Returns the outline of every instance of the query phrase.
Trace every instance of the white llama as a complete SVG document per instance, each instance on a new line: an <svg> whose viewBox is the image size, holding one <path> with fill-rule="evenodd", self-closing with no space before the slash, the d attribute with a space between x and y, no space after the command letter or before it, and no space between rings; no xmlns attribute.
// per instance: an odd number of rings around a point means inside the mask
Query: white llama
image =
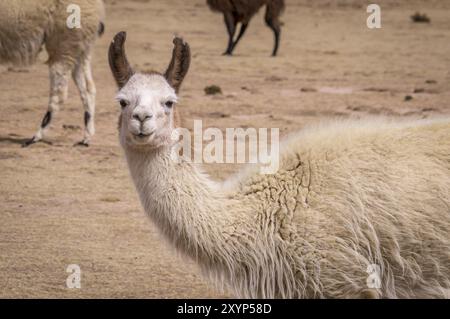
<svg viewBox="0 0 450 319"><path fill-rule="evenodd" d="M172 161L171 150L176 142L171 139L178 91L191 63L189 45L175 37L172 59L166 73L134 73L124 52L125 32L115 35L109 51L110 67L119 87L117 98L122 108L119 124L119 134L131 174L145 211L167 239L180 251L193 258L216 283L228 287L238 297L265 298L448 298L450 289L450 120L395 122L383 119L353 122L334 123L300 132L286 141L280 159L280 170L272 175L260 175L258 170L246 172L229 182L227 187L213 181L189 161Z"/></svg>
<svg viewBox="0 0 450 319"><path fill-rule="evenodd" d="M88 146L91 138L95 132L94 123L96 90L91 71L91 53L95 40L104 30L104 9L102 0L0 0L0 63L9 63L21 66L27 66L34 63L43 46L45 46L49 57L48 61L50 76L50 93L47 111L38 130L32 138L24 143L25 147L42 139L55 114L61 107L67 97L68 84L71 73L78 88L84 108L84 116L85 128L83 141L75 145ZM73 5L78 5L80 16L80 28L70 28L67 23Z"/></svg>

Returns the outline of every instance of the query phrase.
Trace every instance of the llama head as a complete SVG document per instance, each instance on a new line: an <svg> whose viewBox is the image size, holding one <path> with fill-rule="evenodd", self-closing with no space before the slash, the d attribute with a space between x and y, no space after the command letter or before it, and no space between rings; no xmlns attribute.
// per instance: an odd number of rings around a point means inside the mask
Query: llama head
<svg viewBox="0 0 450 319"><path fill-rule="evenodd" d="M134 72L127 59L124 46L126 38L126 32L120 32L114 37L109 50L109 62L114 77L119 88L116 98L122 110L119 120L119 133L122 146L146 149L157 149L172 143L172 133L175 128L176 122L175 110L177 101L177 93L188 70L190 62L190 52L189 45L177 37L173 39L174 47L171 60L166 72L162 74L157 72L143 73Z"/></svg>

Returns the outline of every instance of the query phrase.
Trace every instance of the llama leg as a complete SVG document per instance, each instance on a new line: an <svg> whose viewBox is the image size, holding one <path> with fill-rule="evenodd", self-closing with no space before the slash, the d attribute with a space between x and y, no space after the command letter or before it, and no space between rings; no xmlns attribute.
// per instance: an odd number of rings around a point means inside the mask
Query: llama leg
<svg viewBox="0 0 450 319"><path fill-rule="evenodd" d="M238 43L241 38L244 34L248 26L248 22L244 22L246 23L242 23L239 33L237 37L232 46L232 50L234 50L234 49Z"/></svg>
<svg viewBox="0 0 450 319"><path fill-rule="evenodd" d="M38 130L32 138L24 143L23 146L24 147L28 146L42 140L53 118L56 113L64 103L67 97L68 83L70 72L70 67L62 63L56 63L49 66L50 80L50 95L49 100L48 109L42 120L40 128Z"/></svg>
<svg viewBox="0 0 450 319"><path fill-rule="evenodd" d="M89 104L87 110L85 110L85 118L84 116L86 130L85 135L85 139L87 138L88 142L91 137L95 134L95 126L94 121L95 117L96 99L96 87L92 76L91 59L89 55L84 66L85 71L84 73L86 78L87 90L89 98Z"/></svg>
<svg viewBox="0 0 450 319"><path fill-rule="evenodd" d="M236 21L233 15L232 14L228 12L224 14L224 19L227 29L229 37L229 39L227 49L223 54L224 55L232 55L233 47L233 42L234 36L236 29Z"/></svg>
<svg viewBox="0 0 450 319"><path fill-rule="evenodd" d="M87 57L78 63L73 71L72 75L75 82L79 91L80 96L83 104L84 110L84 123L85 127L83 140L75 145L78 146L89 146L90 140L95 132L94 120L95 112L95 100L96 90L94 82L92 76L91 68L90 57Z"/></svg>
<svg viewBox="0 0 450 319"><path fill-rule="evenodd" d="M272 56L276 56L278 50L280 39L281 28L281 24L278 18L278 14L275 9L271 7L273 6L268 5L267 8L265 16L265 21L267 25L271 28L274 34L274 41L275 41L273 50L272 55Z"/></svg>

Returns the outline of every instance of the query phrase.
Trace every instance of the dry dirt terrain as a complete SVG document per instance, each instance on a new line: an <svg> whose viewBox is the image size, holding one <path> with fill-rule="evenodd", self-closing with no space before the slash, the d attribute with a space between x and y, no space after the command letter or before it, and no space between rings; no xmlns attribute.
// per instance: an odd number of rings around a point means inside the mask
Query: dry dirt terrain
<svg viewBox="0 0 450 319"><path fill-rule="evenodd" d="M384 114L394 117L450 116L450 1L377 1L381 5L382 28L371 30L366 27L366 1L287 0L279 57L271 58L272 32L264 25L262 9L251 22L249 29L231 58L222 56L227 39L222 16L210 12L204 0L106 0L107 11L106 32L97 44L93 61L94 75L98 91L96 121L97 133L90 148L72 147L82 136L83 111L75 86L71 84L68 102L57 115L46 142L21 149L21 143L35 132L46 110L48 89L48 71L43 53L38 64L27 70L2 66L0 72L0 297L89 298L123 297L154 298L204 298L228 296L227 292L218 292L202 278L198 269L190 260L178 255L165 243L140 207L117 138L117 119L120 107L114 102L115 87L106 58L109 43L115 33L125 29L128 33L128 57L139 70L164 70L170 58L173 34L182 35L190 44L193 56L191 68L180 93L180 110L186 126L191 129L193 119L202 119L204 127L251 127L280 128L281 136L326 118L363 117ZM79 264L82 270L81 289L68 289L66 267L70 264ZM208 165L207 170L214 178L223 179L238 169L238 165ZM413 23L409 16L417 11L426 12L432 23ZM220 85L223 95L206 96L203 88L213 84Z"/></svg>

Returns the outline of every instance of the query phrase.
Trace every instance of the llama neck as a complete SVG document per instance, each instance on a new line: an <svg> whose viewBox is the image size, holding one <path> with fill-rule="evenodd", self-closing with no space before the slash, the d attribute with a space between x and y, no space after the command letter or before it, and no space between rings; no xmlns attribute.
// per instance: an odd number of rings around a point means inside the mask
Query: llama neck
<svg viewBox="0 0 450 319"><path fill-rule="evenodd" d="M218 257L217 247L212 243L223 242L226 225L232 224L232 216L226 211L227 201L215 188L213 183L192 164L184 162L178 163L172 160L170 156L170 148L149 152L144 152L127 149L125 151L131 175L137 189L142 204L147 214L169 240L179 249L195 259L205 259Z"/></svg>

